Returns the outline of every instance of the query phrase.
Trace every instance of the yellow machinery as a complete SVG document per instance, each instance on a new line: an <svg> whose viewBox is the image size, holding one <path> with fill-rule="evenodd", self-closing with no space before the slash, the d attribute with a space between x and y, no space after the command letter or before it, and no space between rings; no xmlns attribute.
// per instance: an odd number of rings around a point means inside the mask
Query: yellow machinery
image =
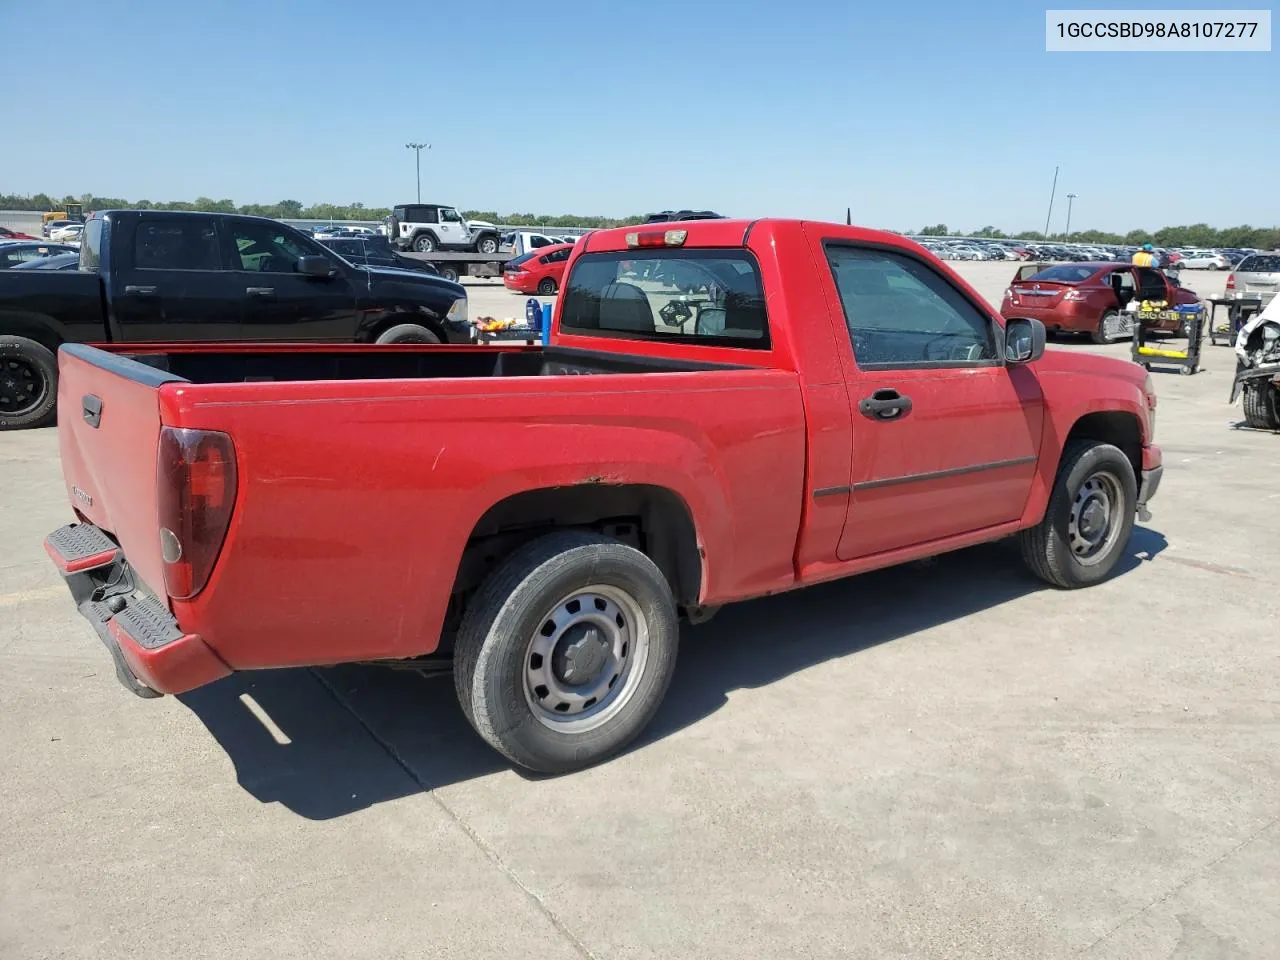
<svg viewBox="0 0 1280 960"><path fill-rule="evenodd" d="M67 203L62 205L62 209L54 211L43 213L41 218L42 226L56 220L66 220L80 223L84 223L83 205L79 203Z"/></svg>

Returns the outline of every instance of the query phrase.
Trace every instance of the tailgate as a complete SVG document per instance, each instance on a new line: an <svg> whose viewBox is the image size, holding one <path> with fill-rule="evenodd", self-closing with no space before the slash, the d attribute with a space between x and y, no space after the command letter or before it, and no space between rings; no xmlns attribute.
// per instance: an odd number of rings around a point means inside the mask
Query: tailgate
<svg viewBox="0 0 1280 960"><path fill-rule="evenodd" d="M182 382L179 377L114 354L79 344L66 344L59 349L58 424L61 461L68 497L79 515L116 537L133 569L153 592L165 595L158 519L157 458L160 424L157 388L167 382Z"/></svg>

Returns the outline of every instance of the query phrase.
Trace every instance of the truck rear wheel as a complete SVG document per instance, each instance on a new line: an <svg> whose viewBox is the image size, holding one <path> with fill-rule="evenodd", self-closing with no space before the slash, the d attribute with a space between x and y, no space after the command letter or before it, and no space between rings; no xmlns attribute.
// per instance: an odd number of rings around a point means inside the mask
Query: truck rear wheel
<svg viewBox="0 0 1280 960"><path fill-rule="evenodd" d="M1066 447L1044 518L1038 525L1020 533L1023 560L1038 577L1055 586L1071 589L1099 583L1110 575L1129 541L1137 508L1137 483L1132 463L1118 447L1091 440L1075 440Z"/></svg>
<svg viewBox="0 0 1280 960"><path fill-rule="evenodd" d="M437 268L440 278L454 282L459 282L459 273L457 267L447 264L440 264Z"/></svg>
<svg viewBox="0 0 1280 960"><path fill-rule="evenodd" d="M57 364L55 354L40 343L23 337L0 335L0 430L42 427L52 425L56 418L57 380Z"/></svg>
<svg viewBox="0 0 1280 960"><path fill-rule="evenodd" d="M491 573L467 606L454 648L454 681L464 713L482 738L512 762L537 773L562 774L595 764L619 752L639 734L655 714L673 675L678 645L678 626L671 588L655 564L640 551L609 538L582 531L564 531L540 537L518 549Z"/></svg>
<svg viewBox="0 0 1280 960"><path fill-rule="evenodd" d="M414 238L413 243L414 250L421 253L430 253L435 251L437 247L435 237L428 233L423 233Z"/></svg>
<svg viewBox="0 0 1280 960"><path fill-rule="evenodd" d="M1275 430L1280 427L1280 414L1277 410L1275 386L1269 382L1254 381L1245 383L1242 390L1242 405L1247 425L1256 429Z"/></svg>
<svg viewBox="0 0 1280 960"><path fill-rule="evenodd" d="M549 276L540 281L537 288L537 292L541 295L548 296L555 295L557 291L557 285L555 280Z"/></svg>

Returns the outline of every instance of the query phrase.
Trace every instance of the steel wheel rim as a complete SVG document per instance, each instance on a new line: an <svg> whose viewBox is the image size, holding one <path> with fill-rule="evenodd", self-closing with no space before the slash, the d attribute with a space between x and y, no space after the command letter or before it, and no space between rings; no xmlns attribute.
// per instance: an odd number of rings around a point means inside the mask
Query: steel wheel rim
<svg viewBox="0 0 1280 960"><path fill-rule="evenodd" d="M573 591L546 609L526 646L522 670L524 695L532 714L544 726L562 733L581 733L596 729L617 715L632 698L644 674L650 645L647 619L629 593L611 586L593 585Z"/></svg>
<svg viewBox="0 0 1280 960"><path fill-rule="evenodd" d="M1109 555L1119 537L1123 524L1123 488L1118 478L1111 471L1101 470L1090 475L1079 487L1072 504L1068 522L1068 544L1075 559L1083 565L1090 566L1099 563Z"/></svg>
<svg viewBox="0 0 1280 960"><path fill-rule="evenodd" d="M44 398L47 386L37 367L21 357L0 357L0 414L11 416L19 416L37 408Z"/></svg>

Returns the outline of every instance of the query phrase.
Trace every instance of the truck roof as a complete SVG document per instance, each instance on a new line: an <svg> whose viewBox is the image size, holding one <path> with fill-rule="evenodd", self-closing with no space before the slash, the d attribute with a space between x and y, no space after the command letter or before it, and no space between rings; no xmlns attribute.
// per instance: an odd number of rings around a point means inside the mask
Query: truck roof
<svg viewBox="0 0 1280 960"><path fill-rule="evenodd" d="M658 222L595 230L584 236L583 252L615 251L629 249L626 239L628 233L662 233L675 230L686 231L687 237L682 247L744 247L752 233L758 230L791 225L818 224L848 239L884 246L891 246L918 253L924 250L919 244L900 234L828 221L805 220L794 218L760 218L751 220L750 219L713 219L671 222Z"/></svg>
<svg viewBox="0 0 1280 960"><path fill-rule="evenodd" d="M213 211L192 211L119 208L97 211L93 214L93 218L101 218L123 214L136 215L145 215L150 218L213 218L217 217L228 218L245 221L259 221L278 225L281 221L267 217L234 213L224 213Z"/></svg>

